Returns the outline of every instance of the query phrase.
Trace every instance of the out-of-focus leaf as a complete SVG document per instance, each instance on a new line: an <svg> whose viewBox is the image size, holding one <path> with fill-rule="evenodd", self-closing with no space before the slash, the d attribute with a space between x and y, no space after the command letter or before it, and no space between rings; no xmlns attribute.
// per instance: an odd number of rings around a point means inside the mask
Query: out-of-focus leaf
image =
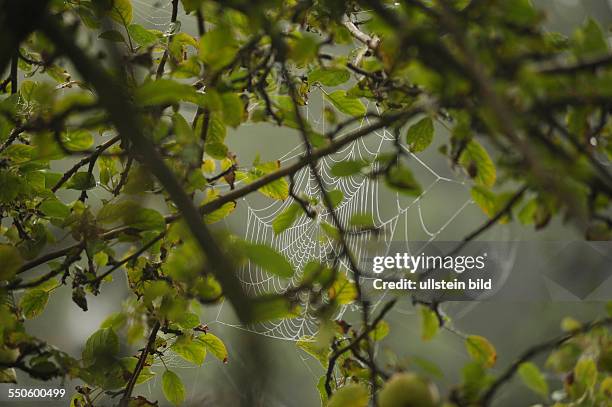
<svg viewBox="0 0 612 407"><path fill-rule="evenodd" d="M183 382L177 374L170 370L166 370L162 377L162 388L164 395L168 401L175 405L180 405L184 401L185 397L185 388Z"/></svg>

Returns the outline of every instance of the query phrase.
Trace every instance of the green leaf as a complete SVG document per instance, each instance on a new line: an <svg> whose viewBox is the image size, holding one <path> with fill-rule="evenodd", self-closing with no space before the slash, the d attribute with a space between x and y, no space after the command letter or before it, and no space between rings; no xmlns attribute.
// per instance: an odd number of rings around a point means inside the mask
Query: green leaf
<svg viewBox="0 0 612 407"><path fill-rule="evenodd" d="M209 31L204 35L201 38L199 46L199 58L214 70L224 67L232 61L236 55L237 47L234 37L230 30L225 26L219 26L214 29Z"/></svg>
<svg viewBox="0 0 612 407"><path fill-rule="evenodd" d="M277 235L283 232L292 226L295 221L299 218L303 211L301 205L297 203L293 203L283 210L272 222L273 231Z"/></svg>
<svg viewBox="0 0 612 407"><path fill-rule="evenodd" d="M160 231L164 230L166 225L164 217L160 213L153 209L145 208L140 208L123 216L126 223L126 225L141 230L147 230Z"/></svg>
<svg viewBox="0 0 612 407"><path fill-rule="evenodd" d="M94 142L94 138L88 131L82 130L76 130L63 133L61 137L62 142L67 149L71 151L83 151L88 149L92 146Z"/></svg>
<svg viewBox="0 0 612 407"><path fill-rule="evenodd" d="M206 348L205 344L200 341L184 337L180 337L172 346L172 351L188 362L198 365L202 365L205 359L206 355Z"/></svg>
<svg viewBox="0 0 612 407"><path fill-rule="evenodd" d="M21 299L20 303L20 307L24 315L28 319L34 318L42 313L47 303L49 298L49 294L47 291L39 289L31 289L27 290Z"/></svg>
<svg viewBox="0 0 612 407"><path fill-rule="evenodd" d="M301 349L318 360L324 368L327 368L329 361L329 355L330 351L328 347L323 345L318 342L312 337L300 338L296 343L297 347Z"/></svg>
<svg viewBox="0 0 612 407"><path fill-rule="evenodd" d="M92 189L96 187L96 180L93 174L83 171L82 172L78 172L72 176L69 180L65 185L66 189L71 189L83 191Z"/></svg>
<svg viewBox="0 0 612 407"><path fill-rule="evenodd" d="M430 117L426 117L409 127L406 138L410 151L414 153L423 151L431 144L434 134L434 128L432 119Z"/></svg>
<svg viewBox="0 0 612 407"><path fill-rule="evenodd" d="M282 178L274 181L258 189L258 193L259 192L266 196L273 199L280 200L284 200L288 198L289 194L289 185L286 179Z"/></svg>
<svg viewBox="0 0 612 407"><path fill-rule="evenodd" d="M363 228L370 228L375 226L373 217L371 213L362 213L358 212L351 215L349 221L350 225Z"/></svg>
<svg viewBox="0 0 612 407"><path fill-rule="evenodd" d="M366 167L368 164L368 162L364 160L344 160L334 164L331 168L331 173L333 176L340 177L350 176L361 172L362 168Z"/></svg>
<svg viewBox="0 0 612 407"><path fill-rule="evenodd" d="M109 16L114 20L123 25L127 26L132 22L133 14L132 6L130 0L112 0L112 7L110 11Z"/></svg>
<svg viewBox="0 0 612 407"><path fill-rule="evenodd" d="M465 342L466 348L468 353L473 360L488 368L492 367L495 363L497 358L497 354L493 345L484 337L476 335L469 335Z"/></svg>
<svg viewBox="0 0 612 407"><path fill-rule="evenodd" d="M197 340L201 342L205 346L207 351L208 351L219 360L224 363L228 363L228 353L225 345L221 339L214 335L210 333L206 333L206 334L198 336Z"/></svg>
<svg viewBox="0 0 612 407"><path fill-rule="evenodd" d="M365 386L360 384L352 383L342 387L335 392L330 399L327 407L367 407L369 400L369 393Z"/></svg>
<svg viewBox="0 0 612 407"><path fill-rule="evenodd" d="M344 274L339 274L336 279L336 280L330 288L328 293L330 298L338 303L338 304L343 305L349 304L355 301L358 297L358 292L354 283L347 278Z"/></svg>
<svg viewBox="0 0 612 407"><path fill-rule="evenodd" d="M270 273L282 278L290 278L293 276L294 272L293 268L287 259L269 246L262 244L245 243L243 245L243 251L250 261Z"/></svg>
<svg viewBox="0 0 612 407"><path fill-rule="evenodd" d="M118 221L123 218L126 213L130 213L137 210L139 208L138 204L132 201L124 201L116 203L108 203L102 206L98 212L96 216L96 221L103 224L114 223Z"/></svg>
<svg viewBox="0 0 612 407"><path fill-rule="evenodd" d="M422 194L422 189L409 168L401 165L395 165L389 169L386 175L385 180L388 187L404 194L418 196Z"/></svg>
<svg viewBox="0 0 612 407"><path fill-rule="evenodd" d="M487 189L481 186L477 185L471 189L471 194L472 198L488 217L492 217L496 214L497 204L497 199L494 193Z"/></svg>
<svg viewBox="0 0 612 407"><path fill-rule="evenodd" d="M475 179L478 184L488 187L492 187L495 183L496 179L496 169L494 164L486 150L480 143L475 140L471 140L467 144L460 156L459 162L466 170L470 177Z"/></svg>
<svg viewBox="0 0 612 407"><path fill-rule="evenodd" d="M135 99L137 103L143 106L150 106L177 103L181 101L186 101L194 103L198 103L198 98L195 89L191 86L167 79L161 79L147 82L135 90Z"/></svg>
<svg viewBox="0 0 612 407"><path fill-rule="evenodd" d="M374 341L380 341L386 337L389 334L390 330L389 324L386 321L382 320L377 323L375 328L369 333L370 338Z"/></svg>
<svg viewBox="0 0 612 407"><path fill-rule="evenodd" d="M286 318L291 318L297 316L299 309L284 296L266 294L254 298L251 304L252 308L253 322L261 322Z"/></svg>
<svg viewBox="0 0 612 407"><path fill-rule="evenodd" d="M83 362L87 366L91 366L97 363L108 364L112 362L119 351L119 340L113 329L109 328L103 328L93 333L86 342L82 355Z"/></svg>
<svg viewBox="0 0 612 407"><path fill-rule="evenodd" d="M185 329L192 329L200 325L200 319L198 315L194 313L190 312L187 312L182 315L180 319L175 322L182 328Z"/></svg>
<svg viewBox="0 0 612 407"><path fill-rule="evenodd" d="M549 391L547 382L544 376L539 369L534 363L530 362L525 362L520 365L518 369L518 374L519 376L527 387L546 398Z"/></svg>
<svg viewBox="0 0 612 407"><path fill-rule="evenodd" d="M11 368L7 369L0 369L0 383L9 383L16 384L17 382L16 374L15 369Z"/></svg>
<svg viewBox="0 0 612 407"><path fill-rule="evenodd" d="M0 267L0 280L10 280L17 272L22 265L23 264L23 260L20 253L18 249L10 245L0 244L0 263L3 267Z"/></svg>
<svg viewBox="0 0 612 407"><path fill-rule="evenodd" d="M331 202L333 208L336 208L342 201L344 197L343 191L336 189L327 192L327 195Z"/></svg>
<svg viewBox="0 0 612 407"><path fill-rule="evenodd" d="M308 73L308 81L310 85L317 82L323 85L328 86L336 86L346 82L350 79L350 74L348 70L343 68L318 68Z"/></svg>
<svg viewBox="0 0 612 407"><path fill-rule="evenodd" d="M161 33L156 32L152 30L149 30L138 24L131 24L128 28L129 34L134 41L138 44L142 46L149 46L155 44L159 39Z"/></svg>
<svg viewBox="0 0 612 407"><path fill-rule="evenodd" d="M360 117L365 115L366 109L362 102L358 99L347 96L346 91L342 90L339 90L326 94L327 99L341 112L347 115L351 116Z"/></svg>
<svg viewBox="0 0 612 407"><path fill-rule="evenodd" d="M576 56L583 57L604 54L608 52L608 44L606 38L602 29L598 22L591 18L589 18L586 23L585 26L576 31L573 37L573 50Z"/></svg>
<svg viewBox="0 0 612 407"><path fill-rule="evenodd" d="M179 405L184 401L185 397L185 388L183 383L180 378L177 374L170 370L166 370L162 377L162 388L164 395L168 401L175 405Z"/></svg>
<svg viewBox="0 0 612 407"><path fill-rule="evenodd" d="M59 200L55 198L51 198L45 200L41 203L39 208L45 216L52 218L63 219L70 215L70 208Z"/></svg>
<svg viewBox="0 0 612 407"><path fill-rule="evenodd" d="M0 172L0 184L3 188L0 188L0 203L10 203L14 202L22 189L22 182L20 178L16 175L8 172Z"/></svg>
<svg viewBox="0 0 612 407"><path fill-rule="evenodd" d="M587 388L592 388L597 381L598 373L597 367L594 360L590 358L581 358L577 363L574 369L574 374L575 380L579 383L583 384Z"/></svg>
<svg viewBox="0 0 612 407"><path fill-rule="evenodd" d="M222 110L223 119L224 123L230 126L235 128L241 124L242 120L244 111L244 107L241 99L239 95L230 91L225 93L221 94Z"/></svg>
<svg viewBox="0 0 612 407"><path fill-rule="evenodd" d="M124 42L125 40L123 36L123 34L116 30L109 30L101 33L97 38L113 42Z"/></svg>
<svg viewBox="0 0 612 407"><path fill-rule="evenodd" d="M439 329L439 321L437 316L435 312L426 306L420 306L421 324L421 333L422 340L427 341L432 339L437 333Z"/></svg>

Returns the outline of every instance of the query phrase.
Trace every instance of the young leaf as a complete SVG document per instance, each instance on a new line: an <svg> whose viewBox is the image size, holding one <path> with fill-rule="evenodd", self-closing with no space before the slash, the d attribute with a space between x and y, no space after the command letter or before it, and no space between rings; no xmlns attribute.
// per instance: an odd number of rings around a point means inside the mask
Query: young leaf
<svg viewBox="0 0 612 407"><path fill-rule="evenodd" d="M327 99L341 112L350 116L360 117L365 115L366 109L362 102L358 99L347 96L346 91L342 90L339 90L326 94Z"/></svg>
<svg viewBox="0 0 612 407"><path fill-rule="evenodd" d="M302 212L301 206L297 203L292 203L279 214L272 222L273 231L277 235L283 232L292 226L294 222L298 219Z"/></svg>
<svg viewBox="0 0 612 407"><path fill-rule="evenodd" d="M110 11L109 15L112 19L121 24L127 26L132 22L133 14L132 6L130 0L112 0L112 7Z"/></svg>
<svg viewBox="0 0 612 407"><path fill-rule="evenodd" d="M363 228L370 228L375 226L373 217L371 213L363 213L359 212L351 215L349 221L350 225Z"/></svg>
<svg viewBox="0 0 612 407"><path fill-rule="evenodd" d="M323 85L328 86L335 86L339 85L348 81L350 77L349 71L343 68L318 68L308 73L308 81L310 85L317 82Z"/></svg>
<svg viewBox="0 0 612 407"><path fill-rule="evenodd" d="M69 131L61 134L61 139L63 144L68 150L75 151L81 151L89 149L94 144L94 139L91 133L87 131L83 130L78 130L74 131Z"/></svg>
<svg viewBox="0 0 612 407"><path fill-rule="evenodd" d="M485 148L480 143L475 140L470 140L466 146L459 159L459 163L465 168L470 177L474 178L477 183L487 187L493 186L496 180L496 169L494 164Z"/></svg>
<svg viewBox="0 0 612 407"><path fill-rule="evenodd" d="M345 160L335 163L331 168L331 172L333 176L340 177L350 176L359 173L361 169L368 165L367 161L361 160Z"/></svg>
<svg viewBox="0 0 612 407"><path fill-rule="evenodd" d="M93 189L96 185L96 180L93 174L83 171L82 172L78 172L72 176L68 182L65 185L67 189L71 189L83 191Z"/></svg>
<svg viewBox="0 0 612 407"><path fill-rule="evenodd" d="M269 246L262 244L254 244L245 242L243 246L243 250L248 259L256 265L272 274L282 278L289 278L293 276L294 272L293 268L287 259Z"/></svg>
<svg viewBox="0 0 612 407"><path fill-rule="evenodd" d="M167 79L162 79L158 80L152 81L146 83L135 91L135 98L136 102L143 106L150 106L176 103L181 101L198 102L197 95L194 88L186 84L184 84Z"/></svg>
<svg viewBox="0 0 612 407"><path fill-rule="evenodd" d="M415 153L425 150L431 143L433 139L434 131L433 120L429 117L427 117L422 119L410 127L408 130L406 138L410 151Z"/></svg>
<svg viewBox="0 0 612 407"><path fill-rule="evenodd" d="M145 47L153 44L157 42L159 38L161 33L149 30L138 24L132 24L128 27L128 31L132 39L138 44Z"/></svg>
<svg viewBox="0 0 612 407"><path fill-rule="evenodd" d="M153 209L145 208L140 208L137 210L132 212L128 215L124 215L124 220L126 224L136 229L145 230L160 231L164 229L166 224L164 217L160 213Z"/></svg>
<svg viewBox="0 0 612 407"><path fill-rule="evenodd" d="M30 289L25 293L21 299L20 303L20 307L26 318L29 319L35 318L37 316L42 313L47 303L49 298L49 294L47 291L39 289Z"/></svg>
<svg viewBox="0 0 612 407"><path fill-rule="evenodd" d="M115 332L110 328L103 328L93 333L88 339L82 354L83 363L87 366L91 366L97 363L101 363L108 364L112 362L114 357L119 351L119 340Z"/></svg>
<svg viewBox="0 0 612 407"><path fill-rule="evenodd" d="M342 387L335 392L330 399L327 407L367 407L369 400L369 394L367 389L361 384L352 383Z"/></svg>
<svg viewBox="0 0 612 407"><path fill-rule="evenodd" d="M435 312L426 306L420 306L421 324L421 329L422 333L421 336L424 341L431 340L435 336L439 329L439 321L437 316Z"/></svg>
<svg viewBox="0 0 612 407"><path fill-rule="evenodd" d="M206 346L201 341L193 340L189 338L184 337L178 339L172 346L172 351L188 362L190 362L197 365L201 365L204 361L206 356Z"/></svg>
<svg viewBox="0 0 612 407"><path fill-rule="evenodd" d="M0 244L0 263L3 267L0 267L0 280L10 280L16 273L19 269L23 263L23 260L20 253L18 249L13 246L8 245Z"/></svg>
<svg viewBox="0 0 612 407"><path fill-rule="evenodd" d="M184 401L185 397L185 388L183 383L180 378L177 374L170 370L166 370L162 377L162 388L164 395L168 401L175 405L179 405Z"/></svg>
<svg viewBox="0 0 612 407"><path fill-rule="evenodd" d="M539 369L534 363L530 362L525 362L520 365L518 369L518 374L526 386L535 392L543 396L543 397L547 397L549 392L548 385L544 376Z"/></svg>
<svg viewBox="0 0 612 407"><path fill-rule="evenodd" d="M205 335L200 335L196 340L200 342L205 346L206 350L213 354L216 358L224 363L228 363L228 353L225 344L216 336L210 333L203 334Z"/></svg>
<svg viewBox="0 0 612 407"><path fill-rule="evenodd" d="M388 187L404 194L415 196L419 196L422 192L422 190L418 182L417 182L409 168L399 165L395 165L386 174L385 180Z"/></svg>
<svg viewBox="0 0 612 407"><path fill-rule="evenodd" d="M97 38L102 39L113 42L124 42L125 40L123 36L119 31L115 30L109 30L102 32Z"/></svg>
<svg viewBox="0 0 612 407"><path fill-rule="evenodd" d="M328 192L327 193L332 205L332 207L336 208L342 201L344 197L343 191L336 189Z"/></svg>
<svg viewBox="0 0 612 407"><path fill-rule="evenodd" d="M50 198L45 200L40 204L39 208L44 215L51 218L63 219L70 215L70 208L56 198Z"/></svg>
<svg viewBox="0 0 612 407"><path fill-rule="evenodd" d="M476 335L469 335L465 342L466 348L468 353L473 360L488 368L492 367L495 363L497 358L497 354L493 345L484 337Z"/></svg>

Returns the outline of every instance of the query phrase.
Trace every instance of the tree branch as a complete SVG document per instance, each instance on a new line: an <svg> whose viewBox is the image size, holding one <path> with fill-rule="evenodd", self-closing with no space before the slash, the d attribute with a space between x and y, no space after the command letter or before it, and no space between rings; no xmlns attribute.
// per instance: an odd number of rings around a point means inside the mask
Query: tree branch
<svg viewBox="0 0 612 407"><path fill-rule="evenodd" d="M584 325L580 328L569 333L547 341L532 347L527 350L496 379L489 387L480 400L480 405L485 406L489 405L497 391L507 382L511 379L518 370L521 364L532 359L540 353L558 348L566 342L580 335L587 333L596 328L605 326L612 325L612 317L598 321L591 322Z"/></svg>
<svg viewBox="0 0 612 407"><path fill-rule="evenodd" d="M127 407L129 403L131 396L139 376L145 366L146 360L148 355L154 351L153 347L159 330L161 325L159 321L156 321L152 329L145 346L141 353L136 366L129 380L119 404L120 407Z"/></svg>
<svg viewBox="0 0 612 407"><path fill-rule="evenodd" d="M242 286L234 274L234 268L221 249L207 227L202 221L200 214L172 172L167 166L153 144L142 132L137 109L128 101L130 100L123 87L116 83L97 63L93 62L85 52L73 42L73 37L60 26L56 20L49 16L44 21L42 27L46 35L68 56L82 76L90 83L96 91L101 103L107 110L111 119L121 136L130 140L138 154L137 159L147 166L163 186L182 214L192 234L200 247L206 254L211 272L220 283L224 292L233 305L240 319L245 322L250 319L251 310L248 305L249 301Z"/></svg>

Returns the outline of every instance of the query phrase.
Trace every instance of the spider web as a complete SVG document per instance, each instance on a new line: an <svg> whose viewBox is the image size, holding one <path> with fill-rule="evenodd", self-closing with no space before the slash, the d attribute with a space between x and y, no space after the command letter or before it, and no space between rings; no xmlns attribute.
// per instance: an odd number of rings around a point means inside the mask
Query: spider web
<svg viewBox="0 0 612 407"><path fill-rule="evenodd" d="M319 160L318 166L326 191L339 190L343 193L343 199L335 211L341 223L346 226L354 213L368 213L372 215L375 227L383 232L375 237L371 232L347 236L348 245L357 259L366 254L368 243L375 239L382 243L385 253L389 251L391 242L408 242L413 227L408 217L416 218L418 226L427 243L434 240L473 202L468 194L469 186L465 179L456 179L440 175L418 156L403 147L410 158L412 168L417 165L427 177L427 183L419 196L407 198L380 185L379 179L358 175L346 177L336 177L331 174L331 168L337 163L348 160L365 160L372 163L382 152L390 151L394 144L394 137L387 129L383 128L346 146L335 154ZM302 214L291 227L279 235L275 235L272 223L280 213L296 201L292 198L259 206L248 197L243 200L247 208L247 219L244 237L248 241L267 244L283 254L292 264L296 272L292 279L286 280L270 274L253 264L247 264L237 273L240 280L250 295L260 295L272 293L282 293L300 283L304 267L311 260L324 261L332 256L339 256L338 247L327 239L320 239L324 234L321 224L326 223L334 224L330 214L322 204L317 205L317 216L314 220ZM253 332L273 338L294 341L315 335L317 331L317 320L310 312L311 308L308 299L303 299L300 304L301 308L300 315L294 318L272 321L245 326L231 322L224 314L225 303L221 305L214 322ZM466 192L465 200L453 201L456 208L443 222L427 222L423 212L423 200L435 188L444 188L451 185L458 186ZM294 175L295 191L320 200L320 189L310 169L306 166ZM322 107L316 117L312 116L310 109L306 106L306 117L316 130L325 132L326 122ZM302 146L298 145L279 158L282 165L290 162L303 154ZM348 265L344 259L340 259L340 269L351 278ZM356 128L371 124L369 118L363 118ZM337 314L337 318L341 317L350 306L343 306ZM383 300L384 294L374 303L374 307ZM362 277L362 284L373 277ZM327 104L321 92L322 105ZM336 137L341 137L353 128Z"/></svg>
<svg viewBox="0 0 612 407"><path fill-rule="evenodd" d="M383 152L393 149L393 136L387 129L383 128L346 146L335 154L319 160L318 170L328 191L336 189L343 192L343 200L335 210L342 224L346 225L353 213L370 213L373 217L375 227L384 232L376 237L369 233L349 236L348 243L356 258L361 258L369 241L375 238L381 240L387 252L391 242L416 240L433 241L472 203L469 193L469 185L465 178L441 175L435 168L403 146L410 158L409 164L424 188L418 197L407 197L391 192L378 181L364 176L334 177L330 170L334 164L342 161L363 159L372 162ZM245 230L241 231L244 238L252 242L268 244L284 255L292 264L297 272L291 280L284 280L269 274L260 268L250 264L240 270L238 276L249 294L281 293L299 283L305 265L312 260L323 260L336 253L332 243L321 239L323 232L320 225L325 222L333 224L330 214L321 204L317 208L318 215L314 221L305 215L300 216L291 228L276 236L271 225L278 214L296 201L291 198L262 205L249 196L242 200L247 212ZM254 332L273 338L294 341L317 333L317 319L311 315L308 300L301 302L301 314L294 318L268 322L247 326L234 323L225 303L220 306L214 321L208 321ZM171 0L133 0L135 19L146 25L164 31L170 31ZM427 219L423 202L435 190L442 191L448 196L452 196L446 207L453 206L450 213L437 214L433 219ZM319 188L310 170L307 166L294 175L295 192L321 198ZM324 94L320 92L321 102L305 108L306 117L315 130L324 132L327 124L324 113ZM302 145L297 145L278 158L283 166L303 154ZM193 28L190 19L185 19L182 29L188 31ZM371 121L365 117L356 127L367 126ZM345 272L350 269L342 258L340 268ZM340 318L349 307L343 307L336 316ZM345 133L356 129L347 129ZM365 277L363 283L371 277Z"/></svg>

